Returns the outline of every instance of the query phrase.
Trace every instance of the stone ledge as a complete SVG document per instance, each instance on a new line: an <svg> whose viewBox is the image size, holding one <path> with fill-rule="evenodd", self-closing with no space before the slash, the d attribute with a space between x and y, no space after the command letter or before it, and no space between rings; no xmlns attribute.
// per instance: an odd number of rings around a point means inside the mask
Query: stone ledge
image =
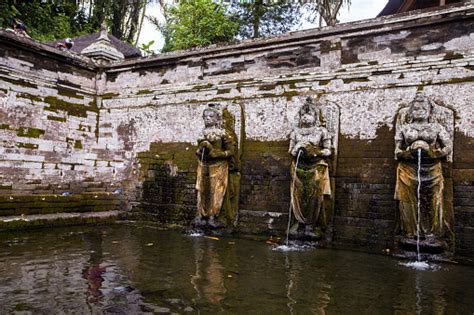
<svg viewBox="0 0 474 315"><path fill-rule="evenodd" d="M8 230L28 228L35 227L56 226L91 224L111 222L115 222L121 213L121 211L102 211L104 212L86 213L60 213L36 215L14 216L10 216L0 217L0 230Z"/></svg>

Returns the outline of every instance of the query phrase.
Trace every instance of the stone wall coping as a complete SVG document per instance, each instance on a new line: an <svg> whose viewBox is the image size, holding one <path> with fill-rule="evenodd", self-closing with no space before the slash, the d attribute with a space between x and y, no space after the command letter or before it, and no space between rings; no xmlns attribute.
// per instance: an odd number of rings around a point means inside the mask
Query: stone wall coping
<svg viewBox="0 0 474 315"><path fill-rule="evenodd" d="M337 38L349 38L371 34L382 33L394 30L400 30L427 25L443 23L458 19L472 17L474 13L474 3L459 3L442 8L419 10L393 15L340 24L333 26L305 30L286 33L278 36L263 39L247 40L232 44L179 51L145 57L128 59L122 62L109 65L108 72L125 71L132 69L153 67L178 63L185 60L194 59L225 57L258 51L295 46L306 42L310 43Z"/></svg>
<svg viewBox="0 0 474 315"><path fill-rule="evenodd" d="M91 58L85 56L71 51L62 51L56 48L28 37L17 35L12 30L4 29L0 29L0 43L4 43L9 46L12 46L39 54L43 57L51 58L61 62L75 65L93 71L97 71L98 65L93 62Z"/></svg>

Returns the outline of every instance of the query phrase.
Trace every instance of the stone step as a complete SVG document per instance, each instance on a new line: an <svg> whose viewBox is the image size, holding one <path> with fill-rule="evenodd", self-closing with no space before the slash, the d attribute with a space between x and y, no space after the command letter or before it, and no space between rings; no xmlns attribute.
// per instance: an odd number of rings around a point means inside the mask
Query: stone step
<svg viewBox="0 0 474 315"><path fill-rule="evenodd" d="M45 214L68 212L98 212L116 210L121 208L122 196L111 193L95 192L97 193L85 193L74 195L20 195L0 196L0 217L5 216Z"/></svg>
<svg viewBox="0 0 474 315"><path fill-rule="evenodd" d="M113 210L115 211L89 212L83 213L77 212L59 213L41 214L27 215L5 216L0 216L0 230L11 230L38 227L61 226L89 224L108 223L115 222L118 218L122 211Z"/></svg>

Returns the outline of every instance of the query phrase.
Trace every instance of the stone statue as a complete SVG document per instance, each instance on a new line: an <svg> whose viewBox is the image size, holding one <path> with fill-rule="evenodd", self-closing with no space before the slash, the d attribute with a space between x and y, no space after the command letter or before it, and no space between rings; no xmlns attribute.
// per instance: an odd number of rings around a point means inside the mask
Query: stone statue
<svg viewBox="0 0 474 315"><path fill-rule="evenodd" d="M198 140L198 149L196 153L199 159L196 184L197 194L197 216L193 221L193 225L198 227L221 228L227 226L236 224L238 200L238 190L240 174L239 172L238 149L237 137L233 129L233 116L225 109L223 114L214 104L210 104L203 112L203 117L205 126Z"/></svg>
<svg viewBox="0 0 474 315"><path fill-rule="evenodd" d="M301 108L297 116L297 123L290 136L290 143L289 152L293 157L291 165L291 202L292 212L297 221L290 232L300 238L320 238L322 229L326 226L328 219L328 215L325 210L325 197L331 197L331 188L328 159L332 154L332 137L330 133L324 125L324 118L321 110L321 106L317 106L311 98L307 98L305 103Z"/></svg>
<svg viewBox="0 0 474 315"><path fill-rule="evenodd" d="M441 244L446 235L452 240L454 233L453 213L446 207L444 198L445 182L443 174L442 162L451 160L453 141L453 117L452 112L433 103L419 92L409 106L400 110L397 119L395 141L395 157L398 161L395 199L399 201L399 222L400 233L406 241L417 238L417 224L419 219L419 231L420 239L428 246L439 245L445 248L446 244ZM418 188L418 169L420 173L421 184ZM420 208L418 212L418 199L420 203ZM418 198L418 189L420 190Z"/></svg>

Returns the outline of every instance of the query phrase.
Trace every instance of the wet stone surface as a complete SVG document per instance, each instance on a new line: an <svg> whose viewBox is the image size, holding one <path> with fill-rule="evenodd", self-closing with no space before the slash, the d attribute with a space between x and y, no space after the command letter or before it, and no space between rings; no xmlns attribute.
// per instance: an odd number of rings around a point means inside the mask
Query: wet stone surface
<svg viewBox="0 0 474 315"><path fill-rule="evenodd" d="M346 314L362 313L381 314L391 313L408 314L466 314L474 310L474 289L470 279L474 279L474 269L468 266L449 264L441 264L425 270L416 270L392 257L337 250L328 250L305 246L300 246L294 250L276 250L274 241L184 235L151 227L121 224L110 226L41 230L29 233L0 233L0 314L50 314L63 313L94 314L199 313L203 314L218 313L300 314L311 313Z"/></svg>

